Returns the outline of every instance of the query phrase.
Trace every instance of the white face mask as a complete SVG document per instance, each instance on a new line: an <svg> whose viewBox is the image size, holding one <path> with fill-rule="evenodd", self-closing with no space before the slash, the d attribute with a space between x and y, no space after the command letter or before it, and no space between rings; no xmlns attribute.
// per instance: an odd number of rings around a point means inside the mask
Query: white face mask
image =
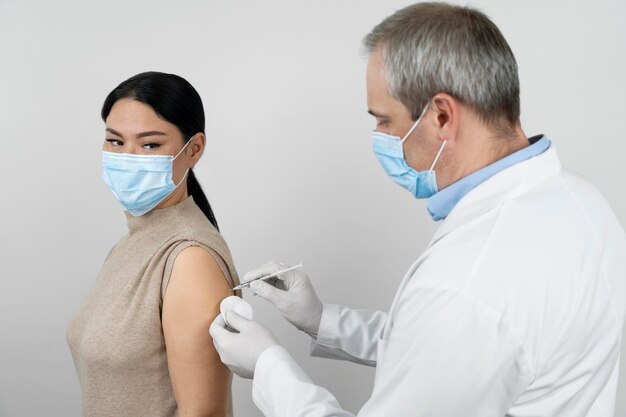
<svg viewBox="0 0 626 417"><path fill-rule="evenodd" d="M425 171L417 171L408 165L404 157L403 144L412 132L416 129L430 105L430 102L424 109L421 114L403 138L375 131L372 131L371 135L374 153L387 174L393 181L409 191L417 198L428 198L437 193L438 189L434 168L447 142L448 141L444 141L437 154L429 170Z"/></svg>
<svg viewBox="0 0 626 417"><path fill-rule="evenodd" d="M172 177L173 162L183 151L191 141L190 139L183 147L176 156L166 155L140 155L121 153L116 153L103 151L103 179L120 203L134 216L140 216L150 211L174 191L186 178L188 169L179 184L174 184Z"/></svg>

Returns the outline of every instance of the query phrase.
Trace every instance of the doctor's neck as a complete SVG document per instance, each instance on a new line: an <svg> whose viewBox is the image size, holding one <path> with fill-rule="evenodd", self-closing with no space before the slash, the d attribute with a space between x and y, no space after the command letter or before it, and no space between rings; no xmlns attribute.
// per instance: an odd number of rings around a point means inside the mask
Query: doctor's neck
<svg viewBox="0 0 626 417"><path fill-rule="evenodd" d="M478 119L473 120L465 120L458 130L452 143L448 143L446 159L442 156L440 165L436 168L439 188L441 189L495 162L530 145L519 121L512 128L504 129L495 128Z"/></svg>

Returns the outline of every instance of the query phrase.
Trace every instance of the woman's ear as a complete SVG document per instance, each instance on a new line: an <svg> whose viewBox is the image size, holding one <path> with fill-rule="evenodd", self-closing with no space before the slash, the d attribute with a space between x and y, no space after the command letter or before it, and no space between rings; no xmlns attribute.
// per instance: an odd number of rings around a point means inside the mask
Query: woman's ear
<svg viewBox="0 0 626 417"><path fill-rule="evenodd" d="M206 140L205 133L199 132L190 138L189 150L187 152L189 159L192 164L191 168L193 168L197 162L198 162L204 151Z"/></svg>

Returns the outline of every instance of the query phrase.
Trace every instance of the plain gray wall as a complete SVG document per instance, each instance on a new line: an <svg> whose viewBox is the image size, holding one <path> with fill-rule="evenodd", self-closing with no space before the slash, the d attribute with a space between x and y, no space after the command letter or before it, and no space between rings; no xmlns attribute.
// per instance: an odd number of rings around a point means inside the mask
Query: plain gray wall
<svg viewBox="0 0 626 417"><path fill-rule="evenodd" d="M171 1L0 0L0 164L2 183L0 250L2 270L0 293L0 416L78 416L81 412L79 387L65 337L65 327L93 282L108 250L126 232L123 211L101 180L100 150L104 132L99 110L107 92L127 77L150 69L184 75L202 94L207 113L207 151L197 170L241 273L274 258L290 263L303 262L324 301L366 308L387 309L406 268L417 258L438 226L430 220L423 204L389 181L372 154L369 133L375 124L366 113L364 72L366 63L360 54L360 39L384 17L410 2L405 0L369 1ZM502 30L517 57L521 76L523 125L527 134L545 133L556 143L563 164L592 180L607 197L622 223L626 224L624 117L626 113L626 4L623 0L567 1L518 1L484 0L471 3L485 11ZM346 363L308 358L308 339L285 323L267 304L248 296L259 320L270 327L317 383L327 386L347 409L357 412L371 392L374 370ZM251 399L251 383L237 378L233 386L237 416L260 416ZM622 376L617 415L626 416L626 366Z"/></svg>

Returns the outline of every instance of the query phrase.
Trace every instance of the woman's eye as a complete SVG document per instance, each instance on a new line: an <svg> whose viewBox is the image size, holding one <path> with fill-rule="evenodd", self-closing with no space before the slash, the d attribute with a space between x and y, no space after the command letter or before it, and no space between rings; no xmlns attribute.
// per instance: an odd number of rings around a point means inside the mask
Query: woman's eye
<svg viewBox="0 0 626 417"><path fill-rule="evenodd" d="M147 143L143 145L144 150L145 149L152 150L157 149L160 145L161 144L153 143Z"/></svg>
<svg viewBox="0 0 626 417"><path fill-rule="evenodd" d="M121 140L113 139L106 139L107 142L111 145L115 147L122 146L123 146L123 142L119 141Z"/></svg>

